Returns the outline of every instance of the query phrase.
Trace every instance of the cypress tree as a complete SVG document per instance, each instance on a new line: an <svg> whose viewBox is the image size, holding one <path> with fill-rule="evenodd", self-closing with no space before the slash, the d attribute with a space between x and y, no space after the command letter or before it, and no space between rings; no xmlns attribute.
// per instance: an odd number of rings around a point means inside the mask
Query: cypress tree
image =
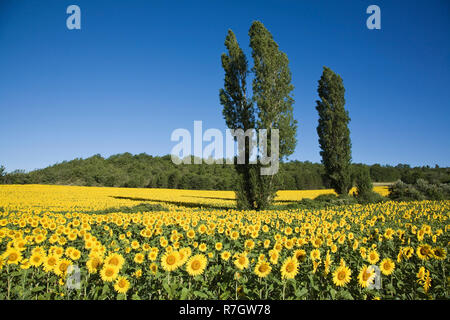
<svg viewBox="0 0 450 320"><path fill-rule="evenodd" d="M335 74L330 68L324 66L321 78L319 81L318 92L320 100L316 101L317 105L316 108L319 115L319 120L317 130L321 150L322 162L325 168L325 174L333 189L339 194L347 194L352 187L351 168L351 149L350 132L348 126L350 119L348 113L345 109L345 97L344 99L345 90L342 79L339 75Z"/></svg>

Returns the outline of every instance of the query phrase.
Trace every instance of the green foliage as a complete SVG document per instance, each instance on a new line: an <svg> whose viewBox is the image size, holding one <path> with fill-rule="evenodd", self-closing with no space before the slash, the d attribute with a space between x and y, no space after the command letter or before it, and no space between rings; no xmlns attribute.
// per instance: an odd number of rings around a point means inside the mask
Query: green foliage
<svg viewBox="0 0 450 320"><path fill-rule="evenodd" d="M221 55L222 65L225 72L224 88L219 91L220 102L223 106L223 115L229 129L241 129L245 132L250 129L266 129L268 141L265 150L260 149L259 151L270 156L271 145L270 145L272 129L279 129L279 160L293 153L296 143L296 136L297 125L293 117L293 106L294 101L291 95L293 89L287 56L279 50L278 46L270 33L261 22L255 21L249 30L250 44L254 65L252 69L255 76L252 83L253 97L249 97L247 91L247 78L249 71L247 59L239 45L233 32L229 30L225 40L225 45L228 52ZM251 150L249 141L246 137L244 147L241 151L246 163L235 165L238 178L236 189L237 206L241 209L252 209L261 210L269 207L274 199L278 185L275 176L260 176L261 164L253 165L249 163L253 150Z"/></svg>
<svg viewBox="0 0 450 320"><path fill-rule="evenodd" d="M403 201L418 200L423 200L426 198L412 185L407 184L401 181L399 181L394 184L390 186L389 187L389 198L393 200Z"/></svg>
<svg viewBox="0 0 450 320"><path fill-rule="evenodd" d="M105 158L97 156L84 159L76 159L59 163L45 168L32 171L27 173L21 170L4 173L2 184L54 184L67 185L121 187L156 187L158 176L163 175L167 176L167 185L161 185L165 188L218 190L234 190L237 183L238 175L234 167L226 164L174 165L170 156L156 157L145 154L132 155L128 153L124 153ZM330 187L323 178L325 171L323 164L307 162L291 161L289 162L281 162L279 172L274 178L274 183L280 190L295 190L322 189ZM449 184L450 169L437 167L417 167L413 168L404 165L392 166L382 166L378 164L370 166L357 164L370 170L372 182L389 182L391 177L399 177L409 172L420 172L424 180L431 184ZM371 173L375 171L375 177ZM166 179L162 179L163 183Z"/></svg>
<svg viewBox="0 0 450 320"><path fill-rule="evenodd" d="M283 207L283 209L307 209L311 210L316 209L321 209L338 206L349 205L357 204L358 203L357 199L351 196L345 195L341 195L337 196L336 194L322 194L313 199L305 198L298 202L293 204L289 204ZM277 208L280 209L280 207Z"/></svg>
<svg viewBox="0 0 450 320"><path fill-rule="evenodd" d="M423 179L418 179L414 185L417 190L424 195L427 199L432 200L441 200L448 199L450 195L450 191L448 183L447 185L431 184L426 181Z"/></svg>
<svg viewBox="0 0 450 320"><path fill-rule="evenodd" d="M403 201L418 200L439 200L450 199L450 184L432 184L422 179L418 179L415 184L407 184L402 181L399 181L389 187L389 198L393 200Z"/></svg>
<svg viewBox="0 0 450 320"><path fill-rule="evenodd" d="M219 94L220 102L223 106L223 115L228 128L235 130L241 128L244 132L255 127L255 112L252 101L247 96L247 76L249 72L247 59L239 45L233 32L229 30L225 40L225 45L229 54L222 54L221 58L222 62L222 66L225 72L224 87ZM245 148L239 152L244 152L245 164L236 164L235 167L238 177L236 188L237 207L241 209L249 209L254 208L256 195L255 190L254 168L248 163L252 152L249 141L246 137L245 142Z"/></svg>
<svg viewBox="0 0 450 320"><path fill-rule="evenodd" d="M293 106L294 100L291 93L294 88L291 82L291 73L289 67L289 61L286 54L279 50L278 44L273 40L273 36L264 26L260 21L254 21L249 31L250 43L254 65L252 69L255 76L252 83L253 91L253 99L258 107L258 129L268 129L268 137L270 137L270 129L278 129L280 138L279 149L281 159L293 153L297 142L296 137L297 125L297 121L293 119ZM267 147L270 151L270 142Z"/></svg>
<svg viewBox="0 0 450 320"><path fill-rule="evenodd" d="M6 169L2 164L0 167L0 183L4 183L4 177L6 174Z"/></svg>
<svg viewBox="0 0 450 320"><path fill-rule="evenodd" d="M350 119L348 113L344 108L345 102L344 94L345 90L341 77L333 72L330 68L324 67L323 73L319 82L318 93L320 100L318 99L316 108L319 115L319 123L317 128L317 132L319 136L319 142L321 149L322 162L325 167L326 176L332 186L338 194L347 194L352 186L350 165L351 163L351 149L350 132L348 126Z"/></svg>
<svg viewBox="0 0 450 320"><path fill-rule="evenodd" d="M370 171L368 168L364 167L356 167L355 170L354 178L355 184L357 190L356 193L356 197L361 198L362 198L366 197L372 193L373 193L373 185L370 176Z"/></svg>

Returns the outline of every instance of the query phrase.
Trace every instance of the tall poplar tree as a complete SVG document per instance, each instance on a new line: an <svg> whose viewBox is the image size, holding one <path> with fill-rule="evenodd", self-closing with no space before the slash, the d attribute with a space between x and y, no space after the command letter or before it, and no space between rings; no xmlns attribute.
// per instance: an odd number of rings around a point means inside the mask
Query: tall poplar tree
<svg viewBox="0 0 450 320"><path fill-rule="evenodd" d="M348 126L350 119L348 112L345 108L345 90L342 78L336 74L328 67L324 67L322 75L319 81L318 92L320 100L316 101L316 106L319 116L317 131L319 138L319 144L321 149L322 163L324 164L326 176L334 190L339 194L347 194L352 187L351 168L351 147L350 132Z"/></svg>
<svg viewBox="0 0 450 320"><path fill-rule="evenodd" d="M223 106L223 115L229 129L241 129L245 132L246 130L255 128L255 112L252 101L247 97L247 77L250 71L249 70L247 59L239 45L233 32L229 30L225 40L225 45L227 49L228 53L223 53L221 57L222 62L222 66L225 72L224 84L224 88L219 90L220 102ZM236 192L238 209L250 209L254 207L255 200L254 175L254 170L249 163L251 154L250 145L249 141L245 138L245 146L244 150L245 154L245 164L234 164L238 175L238 184Z"/></svg>
<svg viewBox="0 0 450 320"><path fill-rule="evenodd" d="M267 129L267 150L258 150L258 160L261 153L271 156L271 145L272 129L279 129L279 155L277 161L281 161L295 150L297 123L293 118L293 99L291 93L294 87L291 83L291 73L288 65L289 61L285 53L281 52L277 44L270 33L260 21L254 21L249 31L250 43L254 65L251 71L255 74L252 84L253 98L248 97L246 77L249 73L248 64L245 55L239 47L233 33L229 30L225 43L229 54L222 54L222 63L225 73L225 86L220 91L220 102L224 106L223 113L228 127L232 129L239 128L245 130L253 128L258 130ZM238 207L259 210L265 209L272 203L276 193L276 180L275 175L260 175L261 163L249 164L249 157L251 153L246 142L245 148L246 156L246 165L236 166L242 180L237 192Z"/></svg>

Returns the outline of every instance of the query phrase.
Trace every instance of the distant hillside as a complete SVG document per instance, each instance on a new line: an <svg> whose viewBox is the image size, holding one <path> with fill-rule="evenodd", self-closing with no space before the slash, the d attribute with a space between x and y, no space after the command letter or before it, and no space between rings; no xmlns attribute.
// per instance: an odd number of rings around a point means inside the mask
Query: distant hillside
<svg viewBox="0 0 450 320"><path fill-rule="evenodd" d="M236 176L232 165L176 165L172 163L170 155L153 157L144 153L135 155L124 153L111 156L107 158L97 155L84 159L78 158L70 161L66 161L41 169L29 172L15 171L0 177L0 183L15 184L55 184L89 186L140 187L159 187L163 188L233 190ZM327 182L323 180L323 166L317 163L294 161L281 164L277 182L280 189L319 189L328 187ZM412 168L408 165L386 166L376 164L369 166L371 177L374 182L392 182L400 179L407 183L414 183L419 177L433 183L439 182L446 183L450 182L450 168L438 168L422 167ZM355 164L355 166L366 166L361 164Z"/></svg>

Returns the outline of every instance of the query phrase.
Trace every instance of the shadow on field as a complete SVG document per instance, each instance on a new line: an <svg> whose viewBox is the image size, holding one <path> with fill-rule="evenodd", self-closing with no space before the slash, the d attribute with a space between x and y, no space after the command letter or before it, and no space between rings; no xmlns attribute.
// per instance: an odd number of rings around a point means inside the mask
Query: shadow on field
<svg viewBox="0 0 450 320"><path fill-rule="evenodd" d="M143 201L156 202L170 204L189 208L208 209L227 210L232 208L224 206L220 206L212 204L206 204L194 203L178 201L171 201L155 199L143 198L132 197L114 196L109 196L116 199L123 199L135 201Z"/></svg>
<svg viewBox="0 0 450 320"><path fill-rule="evenodd" d="M237 200L234 198L226 198L214 197L198 196L190 196L184 195L181 197L196 198L212 199L215 200Z"/></svg>

